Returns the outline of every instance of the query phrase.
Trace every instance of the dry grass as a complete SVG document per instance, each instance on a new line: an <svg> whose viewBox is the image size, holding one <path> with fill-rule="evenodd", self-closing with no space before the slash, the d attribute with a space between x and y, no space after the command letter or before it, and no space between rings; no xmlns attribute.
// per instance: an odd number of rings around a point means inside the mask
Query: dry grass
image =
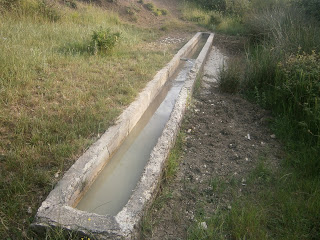
<svg viewBox="0 0 320 240"><path fill-rule="evenodd" d="M13 239L32 238L32 234L28 228L40 204L62 175L93 141L110 126L125 106L129 104L152 77L173 55L174 49L162 46L155 48L145 47L157 38L159 33L122 23L117 14L89 5L77 3L77 10L58 5L54 7L59 15L59 20L55 21L22 9L3 13L0 17L0 159L0 215L0 236ZM121 33L121 42L110 55L93 55L87 50L92 32L101 26Z"/></svg>

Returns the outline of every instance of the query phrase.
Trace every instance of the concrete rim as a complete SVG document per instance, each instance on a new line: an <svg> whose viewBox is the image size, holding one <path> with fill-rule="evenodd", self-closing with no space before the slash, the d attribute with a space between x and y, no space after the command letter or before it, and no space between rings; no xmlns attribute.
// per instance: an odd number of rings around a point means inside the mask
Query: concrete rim
<svg viewBox="0 0 320 240"><path fill-rule="evenodd" d="M71 167L66 173L39 208L34 222L32 226L35 230L40 231L48 227L61 227L65 229L90 235L94 235L98 239L113 239L134 238L137 233L137 227L142 217L144 212L150 205L159 182L161 178L164 165L170 151L174 144L187 105L188 99L192 96L193 86L199 74L201 74L203 67L213 41L214 34L205 33L199 32L182 48L165 67L156 74L152 81L150 81L134 102L121 114L117 121L115 126L110 127L101 137L98 141L91 146ZM184 86L181 91L175 104L174 108L168 121L157 144L153 150L139 182L125 207L115 216L105 215L100 215L93 213L86 212L73 208L76 204L79 197L90 185L101 170L107 163L107 158L115 151L132 129L168 79L174 72L178 66L181 58L188 54L197 44L204 34L208 34L209 36L205 45L197 58L193 67L189 73Z"/></svg>

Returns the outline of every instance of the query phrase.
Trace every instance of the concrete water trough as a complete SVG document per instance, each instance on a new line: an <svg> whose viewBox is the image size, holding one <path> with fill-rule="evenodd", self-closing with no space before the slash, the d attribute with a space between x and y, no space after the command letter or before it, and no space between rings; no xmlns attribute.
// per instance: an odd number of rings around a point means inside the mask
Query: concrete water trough
<svg viewBox="0 0 320 240"><path fill-rule="evenodd" d="M191 96L195 81L202 71L203 66L213 42L213 34L200 32L195 35L173 58L163 69L158 72L136 99L120 116L115 125L109 128L72 166L66 173L39 208L33 226L38 232L48 228L60 227L64 229L95 237L95 239L135 239L141 218L152 202L162 175L163 169L170 150L173 146L177 135L188 100Z"/></svg>

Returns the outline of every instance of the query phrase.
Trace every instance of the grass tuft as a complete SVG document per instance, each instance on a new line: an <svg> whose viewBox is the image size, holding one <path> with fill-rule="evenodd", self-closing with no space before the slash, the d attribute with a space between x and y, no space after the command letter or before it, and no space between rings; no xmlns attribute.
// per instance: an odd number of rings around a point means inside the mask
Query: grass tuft
<svg viewBox="0 0 320 240"><path fill-rule="evenodd" d="M241 81L241 74L243 71L243 69L241 69L240 62L236 62L234 61L227 67L229 68L223 67L221 70L219 74L218 82L219 88L221 91L233 94L239 93L240 89Z"/></svg>

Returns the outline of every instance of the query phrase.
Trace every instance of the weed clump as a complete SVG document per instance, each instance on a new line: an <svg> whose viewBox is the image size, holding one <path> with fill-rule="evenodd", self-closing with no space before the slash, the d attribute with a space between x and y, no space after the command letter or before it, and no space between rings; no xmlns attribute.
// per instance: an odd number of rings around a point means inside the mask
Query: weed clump
<svg viewBox="0 0 320 240"><path fill-rule="evenodd" d="M111 52L119 41L120 37L120 33L118 32L113 32L109 29L104 29L100 28L99 30L93 32L91 36L91 40L90 47L92 51L94 54L101 53L111 53Z"/></svg>
<svg viewBox="0 0 320 240"><path fill-rule="evenodd" d="M144 4L144 7L148 10L152 12L155 16L167 15L168 13L169 12L165 9L158 9L154 4L149 2L149 3ZM143 1L140 1L142 2L138 2L141 3L143 4Z"/></svg>
<svg viewBox="0 0 320 240"><path fill-rule="evenodd" d="M161 15L167 15L168 13L169 12L165 9L160 9Z"/></svg>
<svg viewBox="0 0 320 240"><path fill-rule="evenodd" d="M230 64L229 68L223 68L220 72L218 81L219 87L221 91L226 92L232 94L238 93L240 90L241 78L239 74L241 71L240 67L238 64L232 63L234 64Z"/></svg>
<svg viewBox="0 0 320 240"><path fill-rule="evenodd" d="M64 4L69 7L73 9L77 9L77 4L75 0L64 0Z"/></svg>
<svg viewBox="0 0 320 240"><path fill-rule="evenodd" d="M144 3L145 8L150 11L152 11L152 12L156 10L156 8L154 4L150 2L145 4Z"/></svg>
<svg viewBox="0 0 320 240"><path fill-rule="evenodd" d="M276 90L274 102L282 102L284 107L280 110L285 114L296 121L303 134L308 135L316 140L316 144L320 142L319 138L320 134L320 83L320 55L314 51L308 54L304 52L300 53L299 49L296 54L292 54L283 61L279 62L275 87Z"/></svg>
<svg viewBox="0 0 320 240"><path fill-rule="evenodd" d="M126 14L127 14L132 16L136 14L135 13L134 9L133 9L130 7L126 7Z"/></svg>

